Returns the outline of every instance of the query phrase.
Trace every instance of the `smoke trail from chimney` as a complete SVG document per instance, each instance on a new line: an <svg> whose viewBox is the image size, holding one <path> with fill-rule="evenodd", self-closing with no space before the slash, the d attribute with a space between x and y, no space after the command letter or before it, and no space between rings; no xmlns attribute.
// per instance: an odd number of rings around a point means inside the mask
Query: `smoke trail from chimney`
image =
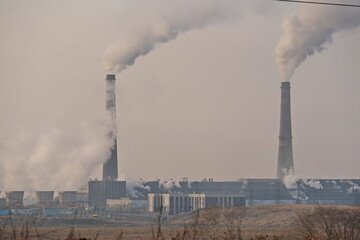
<svg viewBox="0 0 360 240"><path fill-rule="evenodd" d="M173 1L161 0L152 1L151 4L142 1L141 4L135 0L128 4L126 9L132 10L131 14L128 11L127 15L131 15L126 21L131 21L125 25L121 31L124 34L118 43L105 50L104 57L104 67L106 71L112 71L119 72L134 64L136 59L149 53L159 44L167 42L174 39L180 34L193 29L199 29L214 24L224 22L235 22L241 18L244 8L255 6L256 7L267 8L268 3L261 3L257 0L250 3L246 1L230 0L225 1L219 0L199 0L195 1L189 0L177 0ZM139 5L141 5L141 9L139 9Z"/></svg>
<svg viewBox="0 0 360 240"><path fill-rule="evenodd" d="M285 19L282 26L283 32L275 51L275 58L282 76L282 81L289 81L292 76L301 63L305 61L309 57L313 55L317 52L319 53L326 49L326 44L331 43L334 33L349 29L353 29L360 26L360 13L359 9L347 7L321 6L315 5L301 5L300 9L294 14ZM358 3L358 1L354 0L347 0L346 3ZM344 0L339 0L338 3L345 3Z"/></svg>

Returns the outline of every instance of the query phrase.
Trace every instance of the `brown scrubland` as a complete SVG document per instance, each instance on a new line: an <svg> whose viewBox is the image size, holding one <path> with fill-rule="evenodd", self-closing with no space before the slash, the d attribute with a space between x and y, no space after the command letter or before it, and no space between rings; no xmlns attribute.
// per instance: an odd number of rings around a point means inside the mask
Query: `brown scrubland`
<svg viewBox="0 0 360 240"><path fill-rule="evenodd" d="M72 219L68 221L54 220L50 224L35 218L19 219L9 216L0 219L0 240L9 240L48 239L81 240L89 239L120 240L124 239L177 240L274 240L360 240L360 207L338 206L315 206L293 205L269 205L267 206L259 206L231 208L212 208L174 216L166 217L159 214L155 222L132 222L124 220L120 221L94 221L91 225L82 223L81 219Z"/></svg>

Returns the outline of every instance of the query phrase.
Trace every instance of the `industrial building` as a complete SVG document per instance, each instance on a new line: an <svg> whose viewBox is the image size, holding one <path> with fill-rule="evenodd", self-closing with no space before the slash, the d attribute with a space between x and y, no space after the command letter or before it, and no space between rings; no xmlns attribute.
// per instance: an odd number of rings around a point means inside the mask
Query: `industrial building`
<svg viewBox="0 0 360 240"><path fill-rule="evenodd" d="M186 212L194 211L200 209L205 208L205 194L148 194L149 212L158 212L162 211L163 214L168 215L173 215Z"/></svg>
<svg viewBox="0 0 360 240"><path fill-rule="evenodd" d="M360 205L360 179L299 179L294 182L285 184L281 179L240 179L237 181L232 181L220 182L212 181L190 182L180 182L169 189L164 188L158 182L158 186L150 189L150 192L156 194L168 193L173 194L206 194L207 196L216 195L240 195L245 197L245 206L275 204L299 204L322 205ZM154 182L150 182L143 185L154 186ZM145 194L144 190L138 189Z"/></svg>
<svg viewBox="0 0 360 240"><path fill-rule="evenodd" d="M163 194L148 194L149 212L158 212L162 210L163 214L172 215L193 211L210 207L232 207L245 206L245 195L233 195L229 194L225 195L213 194Z"/></svg>
<svg viewBox="0 0 360 240"><path fill-rule="evenodd" d="M0 198L0 210L6 208L6 199L4 198ZM1 196L1 192L0 190L0 194Z"/></svg>
<svg viewBox="0 0 360 240"><path fill-rule="evenodd" d="M343 205L351 205L360 206L360 179L296 179L295 175L289 182L285 177L294 173L294 165L292 139L290 82L281 82L281 93L279 142L276 178L268 179L240 179L236 181L215 181L211 178L200 181L190 182L185 178L170 187L163 184L160 180L145 182L139 182L139 187L135 188L137 197L128 197L125 181L118 181L118 155L117 151L115 75L109 73L106 77L106 110L110 114L113 128L109 131L108 136L113 142L108 159L104 162L102 180L90 180L86 188L79 191L66 191L58 192L58 197L54 197L54 191L36 191L36 206L24 207L24 191L11 191L5 192L5 198L0 198L0 215L9 214L38 214L42 216L56 216L69 217L77 214L106 213L112 212L117 213L123 213L124 209L141 208L147 205L149 212L155 212L162 211L167 214L172 215L214 206L219 207L230 207L275 204Z"/></svg>
<svg viewBox="0 0 360 240"><path fill-rule="evenodd" d="M37 191L35 192L36 198L36 206L41 207L53 207L55 203L54 200L54 191Z"/></svg>
<svg viewBox="0 0 360 240"><path fill-rule="evenodd" d="M238 195L230 194L220 194L222 195L216 194L206 194L205 199L205 208L214 207L236 207L245 206L246 204L246 198L244 194L236 194Z"/></svg>
<svg viewBox="0 0 360 240"><path fill-rule="evenodd" d="M119 199L106 199L106 205L107 209L111 209L109 210L116 209L128 209L128 210L134 207L134 201L129 198L123 198Z"/></svg>
<svg viewBox="0 0 360 240"><path fill-rule="evenodd" d="M83 215L85 207L79 204L77 191L66 191L58 192L58 197L54 197L54 191L36 191L35 193L36 203L24 206L24 191L10 191L5 193L6 198L0 198L0 216L17 215L35 215L41 217L50 217L71 218L82 213Z"/></svg>
<svg viewBox="0 0 360 240"><path fill-rule="evenodd" d="M125 198L126 196L126 182L124 181L106 181L93 180L89 181L89 202L88 202L90 207L100 207L102 208L106 206L106 200L111 199L118 199Z"/></svg>
<svg viewBox="0 0 360 240"><path fill-rule="evenodd" d="M62 192L58 192L59 196L59 199L60 207L76 207L76 201L77 191L60 191Z"/></svg>
<svg viewBox="0 0 360 240"><path fill-rule="evenodd" d="M5 191L6 201L6 206L9 207L23 207L24 204L23 203L24 191L7 191L6 193Z"/></svg>
<svg viewBox="0 0 360 240"><path fill-rule="evenodd" d="M143 185L150 188L138 187L138 197L129 198L126 194L126 183L119 181L90 181L88 202L84 196L87 194L83 191L79 194L75 191L58 192L58 196L51 201L52 191L41 191L36 193L37 201L35 206L23 206L23 191L7 192L6 204L2 201L3 208L9 211L0 214L34 214L44 217L62 217L66 218L77 215L88 216L94 213L105 216L112 212L118 215L127 212L145 212L144 204L147 204L149 212L158 212L161 207L164 213L172 215L214 206L219 207L227 207L282 204L334 205L351 205L360 206L360 179L299 179L295 181L286 183L279 179L240 179L236 181L228 181L220 182L205 179L197 182L181 181L169 188L164 186L160 181L144 182ZM89 193L101 193L101 194L93 196ZM92 186L99 189L91 190Z"/></svg>

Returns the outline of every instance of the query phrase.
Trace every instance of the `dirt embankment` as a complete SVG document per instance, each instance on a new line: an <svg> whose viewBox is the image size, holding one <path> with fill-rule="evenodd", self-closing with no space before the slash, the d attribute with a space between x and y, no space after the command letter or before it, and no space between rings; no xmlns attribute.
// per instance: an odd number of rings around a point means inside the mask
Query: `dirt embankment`
<svg viewBox="0 0 360 240"><path fill-rule="evenodd" d="M162 229L167 235L173 232L179 232L183 231L185 227L190 228L194 223L199 225L216 224L222 227L226 227L230 223L240 226L243 233L246 238L259 234L265 234L283 236L281 239L292 239L285 237L296 227L295 220L300 213L310 212L314 210L315 206L299 205L269 205L265 206L256 206L227 209L215 209L203 210L196 212L187 213L169 217L162 223ZM39 233L43 238L52 239L64 239L69 232L72 226L75 227L76 236L95 239L93 238L99 233L98 239L115 239L115 236L123 232L123 239L150 239L152 226L155 230L157 227L155 217L153 222L147 220L142 221L137 218L117 220L101 219L48 219L13 219L12 224L16 225L16 229L20 233L22 224L28 221L31 234L37 239ZM8 220L5 231L11 233L13 230ZM0 219L2 226L5 219ZM333 208L352 208L350 207L338 207Z"/></svg>

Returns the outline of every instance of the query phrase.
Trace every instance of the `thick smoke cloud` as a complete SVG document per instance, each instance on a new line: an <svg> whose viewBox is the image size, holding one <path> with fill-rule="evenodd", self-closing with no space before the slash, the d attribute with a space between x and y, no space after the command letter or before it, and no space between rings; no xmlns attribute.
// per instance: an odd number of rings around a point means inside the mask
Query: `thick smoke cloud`
<svg viewBox="0 0 360 240"><path fill-rule="evenodd" d="M117 36L120 42L106 51L106 68L118 71L135 62L136 57L146 54L159 44L176 38L179 33L225 21L234 22L240 18L243 8L268 6L255 1L246 4L240 1L201 0L197 1L163 0L150 1L130 0L100 2L83 0L78 2L30 3L26 1L1 3L0 13L1 21L0 28L8 38L2 39L0 47L2 51L0 72L2 96L1 108L5 116L1 120L0 147L0 190L73 190L79 188L107 158L113 140L107 138L111 125L110 117L105 115L103 94L105 90L104 75L98 72L102 68L101 59L104 49ZM19 72L19 63L23 64Z"/></svg>
<svg viewBox="0 0 360 240"><path fill-rule="evenodd" d="M141 2L142 7L141 10L135 6L140 4L138 0L127 4L127 9L133 9L130 19L126 19L127 26L123 27L128 30L122 36L119 42L113 46L109 47L104 54L104 67L106 71L114 71L118 72L134 64L136 59L151 52L158 44L165 43L176 38L181 33L194 29L202 28L217 23L228 21L237 21L242 15L242 11L248 7L248 3L242 1L230 0L225 1L217 0L197 0L199 1L183 0L168 1L166 0L158 0L150 2L152 4ZM256 3L259 1L251 1L257 7L261 7Z"/></svg>
<svg viewBox="0 0 360 240"><path fill-rule="evenodd" d="M288 17L283 23L283 33L277 46L275 52L275 58L282 76L282 81L289 81L292 76L301 63L311 56L318 52L319 53L326 49L326 44L331 42L334 34L340 31L359 27L360 23L360 12L357 8L326 6L302 5L298 12ZM346 3L358 3L358 1L347 0ZM337 1L340 3L346 1Z"/></svg>
<svg viewBox="0 0 360 240"><path fill-rule="evenodd" d="M35 190L75 190L87 183L89 177L98 177L95 172L107 158L112 142L108 137L108 132L111 128L111 121L105 110L105 76L101 71L101 56L107 41L99 31L106 32L107 22L114 22L111 16L115 15L109 10L108 3L98 4L93 1L21 1L1 1L0 6L0 30L7 38L1 38L0 51L0 107L2 114L0 121L0 191L15 190L24 190L30 193Z"/></svg>
<svg viewBox="0 0 360 240"><path fill-rule="evenodd" d="M33 131L26 129L11 129L3 134L7 140L3 142L4 146L1 149L3 163L1 170L3 174L0 175L0 187L5 190L47 190L51 189L62 190L73 190L78 188L85 184L93 169L108 157L109 151L112 145L113 139L110 139L106 133L112 129L110 120L105 117L94 120L90 118L86 120L83 118L73 121L77 114L65 114L61 119L53 120L49 119L47 124Z"/></svg>

